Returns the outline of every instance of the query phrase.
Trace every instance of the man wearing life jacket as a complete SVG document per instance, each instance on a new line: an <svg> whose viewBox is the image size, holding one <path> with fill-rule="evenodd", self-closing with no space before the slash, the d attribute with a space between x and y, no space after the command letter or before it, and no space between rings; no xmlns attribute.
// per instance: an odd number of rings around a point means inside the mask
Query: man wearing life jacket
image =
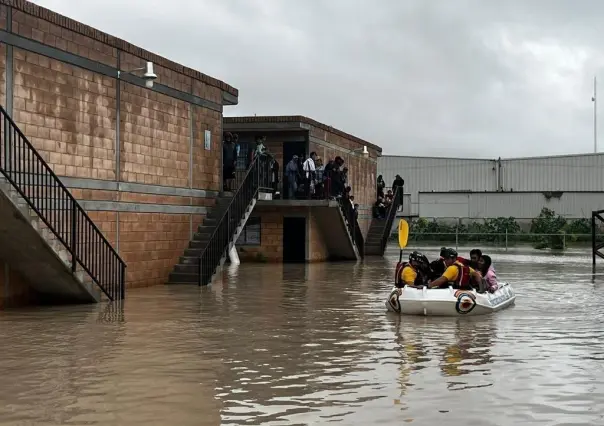
<svg viewBox="0 0 604 426"><path fill-rule="evenodd" d="M458 255L457 251L453 249L447 249L442 257L446 268L441 277L438 278L430 283L430 288L441 288L451 286L462 289L472 289L473 285L476 288L480 288L481 277L480 274L470 267L462 264L461 262L457 261Z"/></svg>
<svg viewBox="0 0 604 426"><path fill-rule="evenodd" d="M425 271L428 264L428 258L419 252L415 251L409 254L409 262L405 262L397 265L396 278L396 288L402 288L407 285L410 286L421 286L425 285L427 278Z"/></svg>

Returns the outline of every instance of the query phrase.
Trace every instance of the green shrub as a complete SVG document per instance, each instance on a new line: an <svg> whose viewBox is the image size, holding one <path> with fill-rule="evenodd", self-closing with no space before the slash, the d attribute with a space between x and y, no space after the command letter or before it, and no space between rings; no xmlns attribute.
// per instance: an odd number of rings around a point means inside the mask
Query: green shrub
<svg viewBox="0 0 604 426"><path fill-rule="evenodd" d="M548 248L555 249L564 249L568 243L579 241L590 241L591 227L591 221L587 219L568 220L547 208L543 208L538 216L532 220L529 232L523 232L518 222L512 217L502 217L472 222L466 225L449 221L421 218L413 219L410 223L409 241L451 242L456 240L461 243L470 242L499 243L530 242L535 248L542 249ZM397 235L391 237L396 240Z"/></svg>

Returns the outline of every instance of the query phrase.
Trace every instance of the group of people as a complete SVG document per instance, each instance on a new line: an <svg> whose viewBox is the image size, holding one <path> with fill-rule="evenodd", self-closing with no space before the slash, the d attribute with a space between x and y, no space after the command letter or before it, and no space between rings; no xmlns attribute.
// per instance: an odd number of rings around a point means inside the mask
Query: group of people
<svg viewBox="0 0 604 426"><path fill-rule="evenodd" d="M401 288L405 286L426 286L430 288L445 288L450 286L461 289L474 289L480 292L494 292L499 288L491 257L483 254L480 249L473 249L470 253L470 259L460 257L455 249L442 247L439 259L430 262L426 256L416 250L409 255L409 261L398 265L396 273L396 287Z"/></svg>
<svg viewBox="0 0 604 426"><path fill-rule="evenodd" d="M401 176L397 174L390 189L385 192L386 185L382 175L379 175L377 179L377 199L374 204L372 214L374 218L382 219L386 218L387 213L394 202L397 188L401 188L397 195L398 199L397 207L402 206L404 180Z"/></svg>
<svg viewBox="0 0 604 426"><path fill-rule="evenodd" d="M223 191L229 191L233 190L233 182L236 178L237 162L240 157L241 145L240 147L238 134L229 132L225 132L223 136ZM267 174L266 179L267 183L270 184L274 191L278 196L279 170L280 167L274 156L269 153L265 145L266 138L259 134L255 139L255 146L248 151L247 158L244 158L245 168L246 170L255 158L260 155L266 156L269 160L268 165L268 169L261 171Z"/></svg>
<svg viewBox="0 0 604 426"><path fill-rule="evenodd" d="M330 160L324 165L322 159L318 156L316 152L311 152L309 156L306 160L302 161L301 156L294 155L285 167L285 175L287 182L287 191L289 199L296 198L300 196L306 198L335 198L346 197L354 199L351 194L351 188L348 184L348 168L344 166L344 161L341 156L336 156L334 160Z"/></svg>

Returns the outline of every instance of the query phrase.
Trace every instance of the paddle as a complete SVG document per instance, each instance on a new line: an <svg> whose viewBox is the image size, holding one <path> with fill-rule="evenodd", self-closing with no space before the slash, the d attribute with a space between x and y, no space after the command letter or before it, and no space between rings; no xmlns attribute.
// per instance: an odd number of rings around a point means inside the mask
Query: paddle
<svg viewBox="0 0 604 426"><path fill-rule="evenodd" d="M409 226L408 222L403 219L400 219L398 227L398 236L400 251L399 260L401 264L402 260L403 249L407 246L409 233Z"/></svg>

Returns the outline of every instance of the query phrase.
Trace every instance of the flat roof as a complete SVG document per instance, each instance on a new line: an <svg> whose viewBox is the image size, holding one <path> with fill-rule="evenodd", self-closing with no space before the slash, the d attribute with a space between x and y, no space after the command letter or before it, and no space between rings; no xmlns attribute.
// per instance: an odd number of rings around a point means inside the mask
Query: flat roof
<svg viewBox="0 0 604 426"><path fill-rule="evenodd" d="M239 91L235 88L222 81L202 73L198 71L184 66L113 36L48 9L30 2L21 0L0 0L0 4L11 7L22 12L50 22L58 26L85 36L115 48L139 57L148 61L152 61L156 64L200 81L212 86L219 88L232 95L238 97Z"/></svg>
<svg viewBox="0 0 604 426"><path fill-rule="evenodd" d="M264 124L292 123L309 125L326 131L371 148L381 154L383 148L350 134L307 117L299 115L293 116L247 116L223 117L223 124L244 124L248 123L261 125Z"/></svg>

